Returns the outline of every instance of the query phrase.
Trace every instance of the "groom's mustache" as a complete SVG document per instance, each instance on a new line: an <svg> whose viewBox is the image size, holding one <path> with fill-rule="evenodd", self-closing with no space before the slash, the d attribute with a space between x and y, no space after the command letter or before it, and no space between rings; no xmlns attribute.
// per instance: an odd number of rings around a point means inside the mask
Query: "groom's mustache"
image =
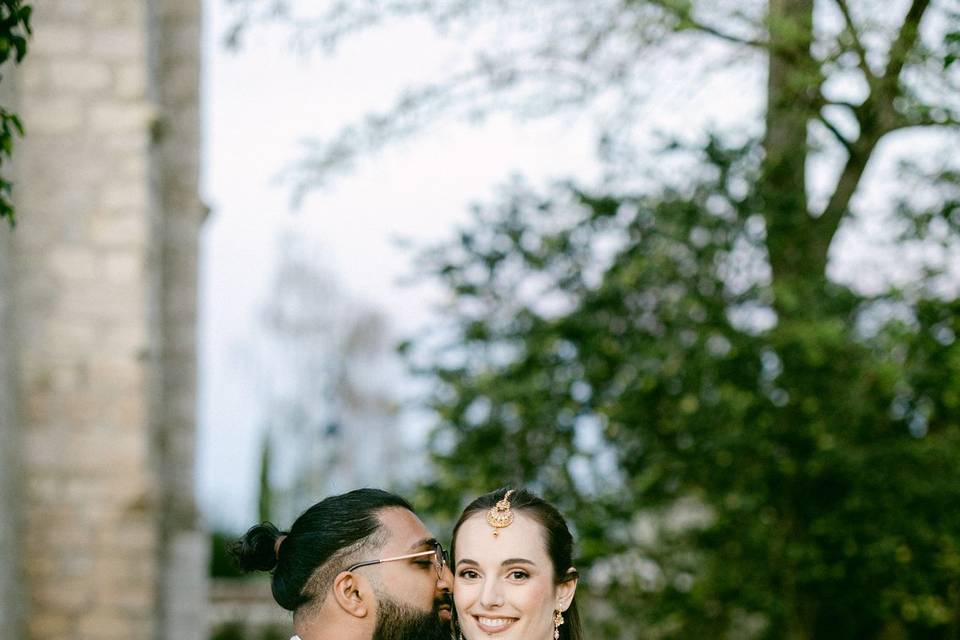
<svg viewBox="0 0 960 640"><path fill-rule="evenodd" d="M440 619L447 622L452 620L453 601L452 594L448 592L443 592L435 598L434 609Z"/></svg>

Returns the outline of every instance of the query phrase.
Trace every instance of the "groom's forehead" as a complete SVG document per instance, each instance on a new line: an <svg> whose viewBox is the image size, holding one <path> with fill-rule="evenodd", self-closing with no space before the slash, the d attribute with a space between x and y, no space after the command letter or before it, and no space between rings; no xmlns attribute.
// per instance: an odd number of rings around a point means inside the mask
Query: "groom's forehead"
<svg viewBox="0 0 960 640"><path fill-rule="evenodd" d="M402 507L393 507L382 510L378 515L386 541L385 548L399 553L416 551L426 546L432 537L430 533L420 519L412 512Z"/></svg>

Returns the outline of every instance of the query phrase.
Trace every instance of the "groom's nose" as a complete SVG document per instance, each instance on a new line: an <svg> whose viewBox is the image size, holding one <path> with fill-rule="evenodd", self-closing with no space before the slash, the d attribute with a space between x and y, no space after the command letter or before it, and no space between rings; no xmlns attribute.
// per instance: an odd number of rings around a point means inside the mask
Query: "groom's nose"
<svg viewBox="0 0 960 640"><path fill-rule="evenodd" d="M437 581L437 589L441 591L451 591L453 583L453 575L449 567L445 563L442 572Z"/></svg>

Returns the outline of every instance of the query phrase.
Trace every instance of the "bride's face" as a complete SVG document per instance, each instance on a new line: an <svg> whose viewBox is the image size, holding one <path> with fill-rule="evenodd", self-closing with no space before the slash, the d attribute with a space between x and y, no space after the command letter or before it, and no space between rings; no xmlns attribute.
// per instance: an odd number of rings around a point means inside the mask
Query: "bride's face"
<svg viewBox="0 0 960 640"><path fill-rule="evenodd" d="M554 568L546 548L546 534L541 525L521 512L515 512L515 520L495 537L483 514L477 514L463 523L457 532L453 592L461 629L468 640L494 637L498 640L552 640L554 610L565 610L572 598L576 583L572 581L556 585L554 579Z"/></svg>

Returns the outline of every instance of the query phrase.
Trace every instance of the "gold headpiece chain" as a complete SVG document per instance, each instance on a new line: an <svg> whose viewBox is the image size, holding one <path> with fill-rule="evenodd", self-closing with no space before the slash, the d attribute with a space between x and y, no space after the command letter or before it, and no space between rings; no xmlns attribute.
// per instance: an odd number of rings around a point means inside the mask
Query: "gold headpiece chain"
<svg viewBox="0 0 960 640"><path fill-rule="evenodd" d="M499 533L499 529L507 527L513 522L514 517L509 500L510 496L515 492L512 488L505 493L504 498L497 502L495 506L488 510L486 517L488 524L493 528L493 536L497 537Z"/></svg>

